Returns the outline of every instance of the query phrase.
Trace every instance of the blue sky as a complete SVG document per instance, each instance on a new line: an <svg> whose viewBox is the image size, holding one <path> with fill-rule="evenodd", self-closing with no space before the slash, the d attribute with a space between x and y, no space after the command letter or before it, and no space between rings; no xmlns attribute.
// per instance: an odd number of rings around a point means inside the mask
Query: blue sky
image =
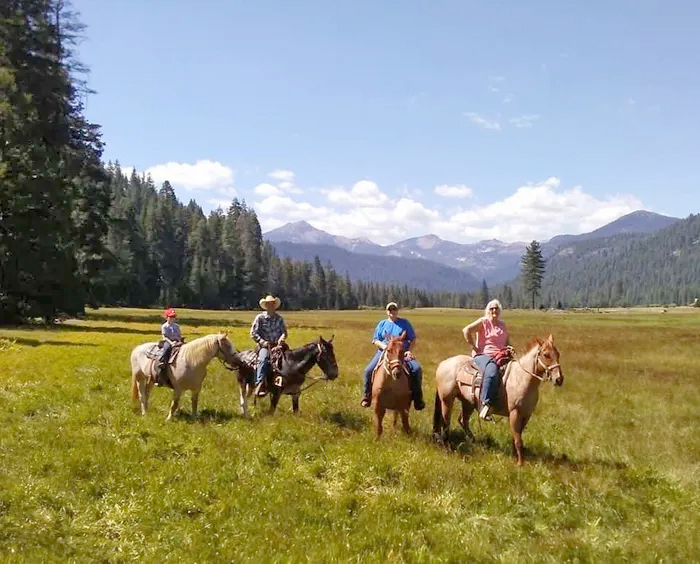
<svg viewBox="0 0 700 564"><path fill-rule="evenodd" d="M381 243L430 232L463 243L492 237L512 241L587 231L638 208L684 217L699 209L700 64L700 3L691 1L618 0L605 2L541 1L329 1L125 0L111 4L96 0L72 0L88 30L77 54L90 68L87 116L102 126L107 158L149 173L159 182L168 177L183 200L195 199L208 210L238 195L257 208L264 230L301 219L336 234L369 237Z"/></svg>

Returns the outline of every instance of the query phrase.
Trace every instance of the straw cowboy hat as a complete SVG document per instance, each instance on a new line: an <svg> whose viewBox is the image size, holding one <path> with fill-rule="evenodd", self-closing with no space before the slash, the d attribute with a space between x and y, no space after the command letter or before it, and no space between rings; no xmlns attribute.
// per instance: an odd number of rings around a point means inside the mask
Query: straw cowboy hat
<svg viewBox="0 0 700 564"><path fill-rule="evenodd" d="M269 295L264 298L260 299L259 302L260 307L264 309L266 304L272 304L274 305L274 309L278 309L280 307L281 301L280 299L271 295Z"/></svg>

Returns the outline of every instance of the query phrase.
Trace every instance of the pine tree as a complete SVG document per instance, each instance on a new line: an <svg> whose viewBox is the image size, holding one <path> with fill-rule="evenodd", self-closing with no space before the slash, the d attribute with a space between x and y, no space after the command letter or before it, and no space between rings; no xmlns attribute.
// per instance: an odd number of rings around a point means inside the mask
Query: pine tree
<svg viewBox="0 0 700 564"><path fill-rule="evenodd" d="M483 279L482 282L481 292L480 297L482 305L485 308L489 301L490 301L489 290L487 283L485 279Z"/></svg>
<svg viewBox="0 0 700 564"><path fill-rule="evenodd" d="M535 309L535 300L540 292L545 269L545 261L543 257L540 244L534 239L530 245L526 247L526 251L521 260L522 267L521 274L521 278L522 286L527 295L531 297L532 309Z"/></svg>

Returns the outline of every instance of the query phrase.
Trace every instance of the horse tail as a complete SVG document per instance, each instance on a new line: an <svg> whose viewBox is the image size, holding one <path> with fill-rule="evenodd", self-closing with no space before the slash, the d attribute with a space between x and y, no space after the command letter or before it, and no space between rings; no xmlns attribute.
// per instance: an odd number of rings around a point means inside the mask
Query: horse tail
<svg viewBox="0 0 700 564"><path fill-rule="evenodd" d="M436 390L435 397L434 411L433 422L433 432L436 436L440 436L444 424L442 414L441 400L438 392Z"/></svg>

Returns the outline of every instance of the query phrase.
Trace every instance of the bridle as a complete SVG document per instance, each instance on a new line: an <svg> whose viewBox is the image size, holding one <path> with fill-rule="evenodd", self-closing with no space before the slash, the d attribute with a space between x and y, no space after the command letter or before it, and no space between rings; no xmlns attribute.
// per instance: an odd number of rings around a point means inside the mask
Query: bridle
<svg viewBox="0 0 700 564"><path fill-rule="evenodd" d="M541 381L553 381L553 371L558 369L561 374L560 365L557 361L549 365L545 364L540 355L542 346L540 345L537 350L533 365L533 370L531 371L522 366L518 357L515 353L513 353L516 360L522 369L528 374ZM537 372L540 367L544 370L544 377L540 376Z"/></svg>
<svg viewBox="0 0 700 564"><path fill-rule="evenodd" d="M405 367L402 363L401 359L389 360L387 353L385 349L382 355L382 365L385 371L393 377L393 374L400 368L404 369L405 372Z"/></svg>

